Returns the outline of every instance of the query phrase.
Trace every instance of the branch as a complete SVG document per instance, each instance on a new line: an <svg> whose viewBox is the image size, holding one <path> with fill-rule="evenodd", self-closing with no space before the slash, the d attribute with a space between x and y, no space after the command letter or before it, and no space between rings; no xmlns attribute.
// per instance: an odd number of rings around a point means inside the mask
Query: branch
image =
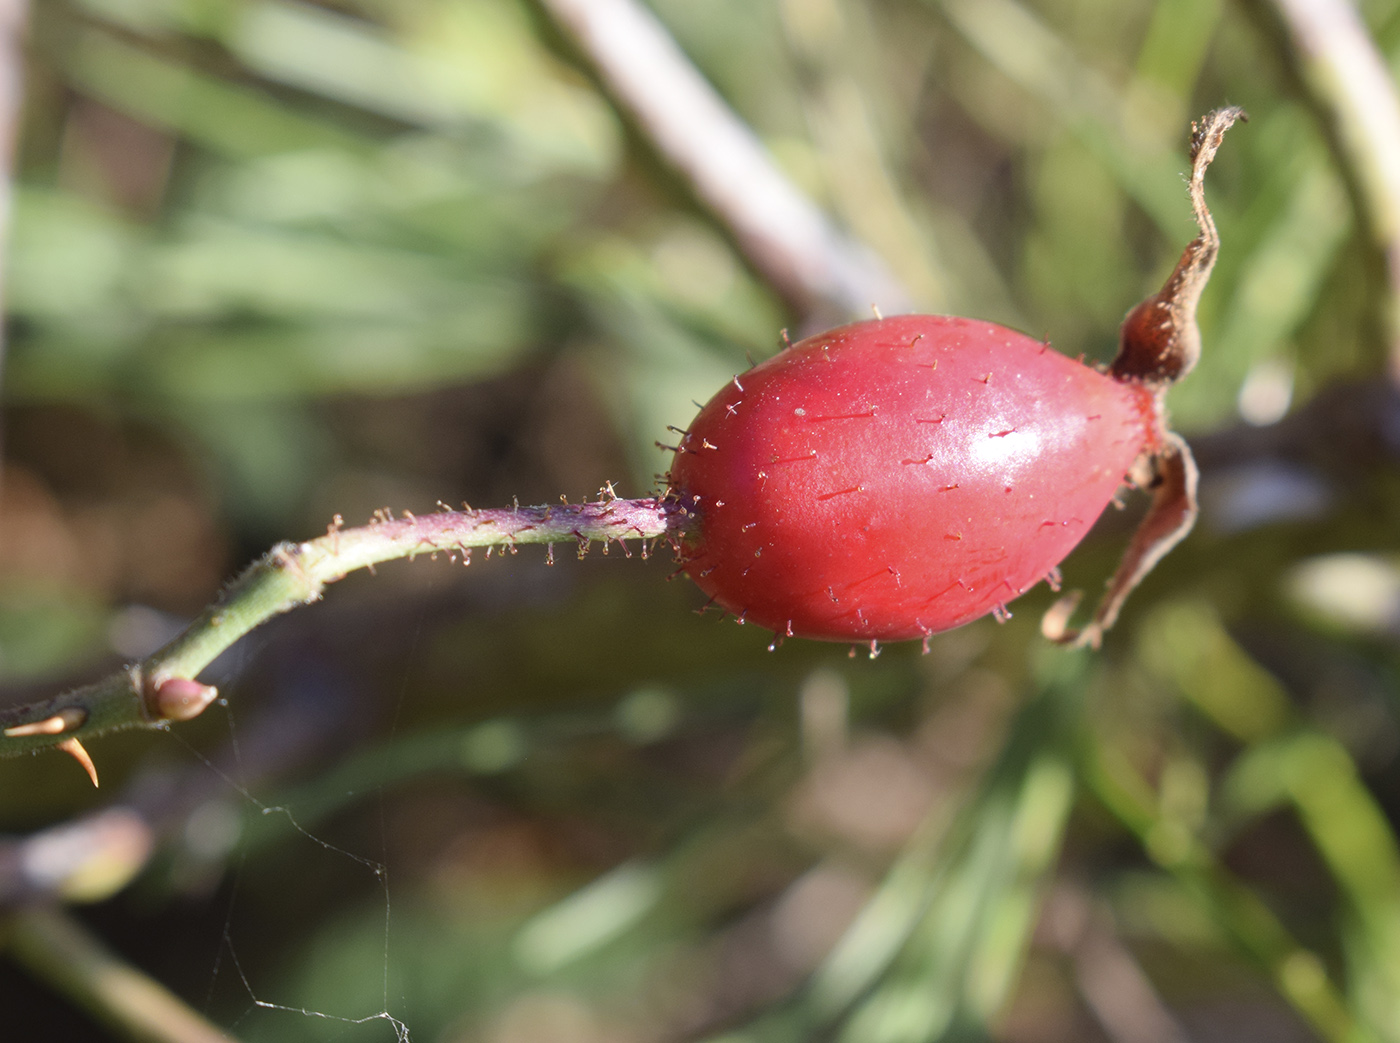
<svg viewBox="0 0 1400 1043"><path fill-rule="evenodd" d="M751 129L732 110L690 62L654 15L636 0L538 0L542 7L578 50L618 104L667 163L682 176L695 194L722 222L754 268L801 314L829 312L831 322L843 321L877 306L892 314L911 309L910 297L872 251L838 231L824 213L782 173Z"/></svg>
<svg viewBox="0 0 1400 1043"><path fill-rule="evenodd" d="M231 733L217 751L176 765L164 762L144 765L116 802L24 836L0 836L0 911L47 902L99 902L111 897L138 875L157 850L197 873L221 867L229 849L194 848L189 844L188 824L211 805L230 801L229 779L236 774L238 787L248 791L315 761L343 753L373 717L378 694L363 675L367 655L397 658L404 650L395 646L402 635L383 627L384 614L397 608L380 592L372 605L364 597L342 600L313 616L299 616L300 631L334 632L330 650L304 658L307 645L323 645L315 639L280 641L258 658L265 698L240 716L236 739ZM340 669L336 649L345 645L362 646L358 672ZM433 600L459 602L462 594L481 590L476 586L454 590L439 589ZM293 671L275 661L289 653L296 663ZM423 759L432 760L431 752L413 758L423 771ZM333 700L318 694L333 689ZM424 606L420 593L414 603Z"/></svg>
<svg viewBox="0 0 1400 1043"><path fill-rule="evenodd" d="M6 925L9 953L44 982L55 987L126 1038L147 1043L237 1043L168 990L109 951L73 918L55 908L35 907L14 914Z"/></svg>
<svg viewBox="0 0 1400 1043"><path fill-rule="evenodd" d="M1358 195L1372 238L1382 252L1386 268L1387 297L1384 317L1389 345L1391 379L1400 385L1400 99L1385 60L1372 40L1353 3L1343 0L1269 0L1287 33L1304 87L1321 116L1337 157Z"/></svg>
<svg viewBox="0 0 1400 1043"><path fill-rule="evenodd" d="M23 80L22 39L27 21L28 0L0 0L0 244L8 243L13 199L12 185L15 153L21 116ZM0 254L0 301L6 280L8 262L6 255ZM3 360L4 344L0 340L0 360Z"/></svg>
<svg viewBox="0 0 1400 1043"><path fill-rule="evenodd" d="M591 541L653 540L684 535L687 513L673 501L655 498L632 500L605 498L593 503L443 512L422 517L390 518L386 512L368 526L341 530L338 519L325 536L307 542L279 544L246 571L177 638L147 658L96 683L47 700L0 711L0 757L54 744L77 756L97 781L79 739L122 728L155 727L197 716L218 696L216 690L195 680L200 671L243 636L272 617L319 599L325 587L354 570L424 553L458 555L469 565L472 547L514 547L518 544L551 544L558 543L577 543L581 557Z"/></svg>

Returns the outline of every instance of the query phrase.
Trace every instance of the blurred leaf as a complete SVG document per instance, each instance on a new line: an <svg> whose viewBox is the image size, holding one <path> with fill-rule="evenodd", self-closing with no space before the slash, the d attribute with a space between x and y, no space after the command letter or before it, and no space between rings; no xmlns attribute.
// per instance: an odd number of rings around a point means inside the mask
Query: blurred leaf
<svg viewBox="0 0 1400 1043"><path fill-rule="evenodd" d="M1400 847L1383 812L1359 778L1355 764L1343 746L1329 737L1305 731L1251 747L1232 767L1221 792L1227 811L1239 815L1260 815L1284 800L1295 808L1307 832L1347 897L1360 928L1347 940L1353 976L1352 989L1358 1008L1386 1039L1397 1038L1395 1026L1400 1025L1400 947Z"/></svg>
<svg viewBox="0 0 1400 1043"><path fill-rule="evenodd" d="M1215 723L1238 740L1249 742L1274 735L1293 719L1288 697L1276 680L1249 658L1228 635L1208 605L1182 603L1161 607L1141 630L1141 656L1146 666L1175 683L1179 691Z"/></svg>
<svg viewBox="0 0 1400 1043"><path fill-rule="evenodd" d="M1040 881L1057 856L1074 789L1072 771L1063 742L1073 723L1076 690L1083 684L1083 667L1077 656L1055 667L1059 675L1024 709L1008 735L1001 761L990 771L925 877L923 898L898 956L854 1009L842 1032L843 1040L907 1042L975 1037L984 1034L1014 983L1034 921ZM839 992L829 993L831 977L847 949L839 949L824 974L814 981L814 995L823 1006L834 1006L852 992L850 979ZM869 958L864 961L866 976L880 964Z"/></svg>

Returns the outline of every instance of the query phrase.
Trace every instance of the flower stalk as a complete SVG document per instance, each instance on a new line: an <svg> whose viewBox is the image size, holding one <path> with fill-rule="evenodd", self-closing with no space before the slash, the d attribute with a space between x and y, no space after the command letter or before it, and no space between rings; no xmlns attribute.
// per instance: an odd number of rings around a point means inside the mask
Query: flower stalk
<svg viewBox="0 0 1400 1043"><path fill-rule="evenodd" d="M199 715L217 696L216 688L198 683L197 674L247 633L273 617L320 598L326 586L353 571L400 558L445 554L469 564L472 549L544 544L556 543L575 544L581 557L592 542L642 540L644 556L650 541L680 539L688 522L686 512L668 498L620 499L607 488L597 502L438 512L430 515L393 518L384 510L369 525L344 529L338 516L324 536L301 543L280 542L244 572L175 639L146 658L98 682L49 699L0 711L0 756L9 756L56 745L78 758L97 782L80 740L120 728L164 726Z"/></svg>

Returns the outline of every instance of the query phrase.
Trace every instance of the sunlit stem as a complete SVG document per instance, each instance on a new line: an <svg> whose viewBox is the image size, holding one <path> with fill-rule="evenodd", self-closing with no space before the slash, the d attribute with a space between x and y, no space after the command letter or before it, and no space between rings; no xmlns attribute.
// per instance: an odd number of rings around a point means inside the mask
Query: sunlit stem
<svg viewBox="0 0 1400 1043"><path fill-rule="evenodd" d="M353 571L395 559L442 554L470 562L470 549L574 542L582 553L590 543L681 537L689 516L673 501L656 498L631 500L607 498L591 503L442 512L423 516L381 517L364 527L345 529L336 524L324 536L304 542L279 544L237 578L180 636L144 660L96 684L0 714L0 757L124 727L151 727L192 716L213 700L213 689L203 688L201 698L194 699L172 680L193 678L246 633L275 616L320 598L325 587Z"/></svg>

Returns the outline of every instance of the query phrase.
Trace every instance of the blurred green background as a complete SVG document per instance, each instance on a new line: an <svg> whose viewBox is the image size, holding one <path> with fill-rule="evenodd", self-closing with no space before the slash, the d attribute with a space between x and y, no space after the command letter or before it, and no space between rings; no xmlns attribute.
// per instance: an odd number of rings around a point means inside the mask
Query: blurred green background
<svg viewBox="0 0 1400 1043"><path fill-rule="evenodd" d="M651 9L798 186L884 259L923 310L978 316L1048 337L1065 354L1108 360L1125 310L1159 286L1193 231L1183 180L1188 120L1226 102L1247 108L1206 181L1224 246L1201 312L1206 356L1169 402L1206 468L1203 523L1142 587L1100 655L1049 650L1036 628L1051 593L1032 591L1004 626L989 620L873 659L705 619L666 556L514 557L389 565L257 633L211 670L229 703L169 733L112 736L93 745L102 792L59 756L0 762L0 826L16 837L118 801L139 810L163 839L137 882L80 912L109 945L245 1041L396 1039L387 1011L419 1042L747 1041L1400 1041L1400 468L1400 409L1384 383L1385 280L1365 216L1265 3L1191 0L654 0ZM81 680L154 648L270 543L392 510L580 499L611 480L622 495L648 495L668 460L654 445L731 375L813 323L765 286L722 228L612 104L543 9L523 0L34 0L9 265L0 513L0 678L14 702ZM0 963L5 1039L105 1039L93 1023L12 963ZM1066 586L1098 589L1136 517L1130 504L1067 562ZM1400 62L1400 2L1360 5L1379 47Z"/></svg>

